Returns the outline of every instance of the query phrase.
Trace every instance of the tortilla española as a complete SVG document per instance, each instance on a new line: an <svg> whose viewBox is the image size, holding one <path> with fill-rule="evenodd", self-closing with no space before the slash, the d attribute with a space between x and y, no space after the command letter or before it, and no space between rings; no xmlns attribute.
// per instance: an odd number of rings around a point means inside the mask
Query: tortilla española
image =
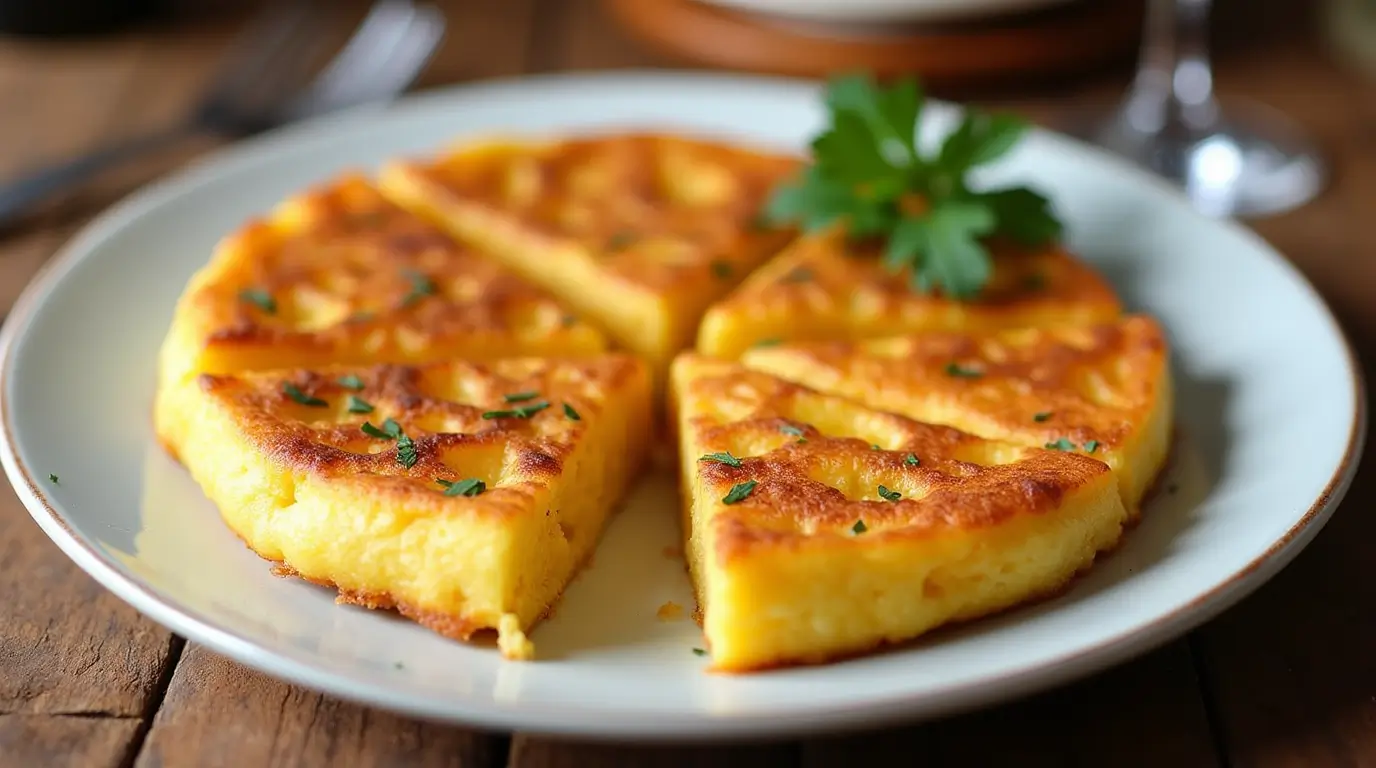
<svg viewBox="0 0 1376 768"><path fill-rule="evenodd" d="M944 624L985 615L1058 590L1119 539L1127 516L1109 466L1088 456L987 440L951 428L925 424L802 387L734 363L686 353L676 360L670 377L680 433L688 559L715 671L741 672L787 664L821 662L909 639Z"/></svg>
<svg viewBox="0 0 1376 768"><path fill-rule="evenodd" d="M842 233L831 231L800 237L705 313L697 338L697 352L734 359L753 346L781 341L847 339L894 335L926 330L969 331L1054 324L1100 322L1115 319L1121 312L1119 300L1101 276L1058 246L1028 252L993 245L994 270L989 283L976 299L964 301L913 291L905 272L890 272L882 263L877 244L850 244Z"/></svg>
<svg viewBox="0 0 1376 768"><path fill-rule="evenodd" d="M979 436L1029 446L1082 452L1107 462L1119 479L1124 504L1135 519L1143 498L1166 462L1172 433L1173 389L1165 336L1158 323L1146 315L1133 315L1107 324L1055 326L969 333L935 332L851 342L820 342L748 350L741 360L745 366L825 392L925 422L950 426Z"/></svg>
<svg viewBox="0 0 1376 768"><path fill-rule="evenodd" d="M339 589L340 601L396 611L444 635L462 640L481 630L496 629L504 656L529 659L534 649L524 633L545 614L591 552L606 519L633 480L645 452L650 416L648 368L630 356L611 355L579 360L522 359L203 375L169 392L165 437L231 528L260 556L280 564L281 571Z"/></svg>
<svg viewBox="0 0 1376 768"><path fill-rule="evenodd" d="M791 231L760 227L757 212L773 186L799 166L795 158L758 152L721 143L654 134L619 134L550 141L500 140L463 144L432 162L396 162L382 169L380 185L389 198L442 224L459 238L476 243L607 331L620 346L643 356L662 374L677 351L692 344L702 312L790 239Z"/></svg>

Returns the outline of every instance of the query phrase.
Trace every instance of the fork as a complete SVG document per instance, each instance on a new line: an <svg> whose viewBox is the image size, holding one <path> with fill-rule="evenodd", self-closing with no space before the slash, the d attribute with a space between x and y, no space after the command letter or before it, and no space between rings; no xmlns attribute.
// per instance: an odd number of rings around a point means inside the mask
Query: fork
<svg viewBox="0 0 1376 768"><path fill-rule="evenodd" d="M325 40L310 24L315 17L309 2L296 1L287 3L277 2L242 33L203 99L177 124L38 171L0 187L0 230L6 228L30 207L62 189L82 182L102 171L197 133L212 133L231 138L246 137L295 120L394 97L409 86L429 60L444 35L445 15L432 5L417 5L410 0L381 0L375 3L343 48L312 78L302 86L313 56L320 53Z"/></svg>

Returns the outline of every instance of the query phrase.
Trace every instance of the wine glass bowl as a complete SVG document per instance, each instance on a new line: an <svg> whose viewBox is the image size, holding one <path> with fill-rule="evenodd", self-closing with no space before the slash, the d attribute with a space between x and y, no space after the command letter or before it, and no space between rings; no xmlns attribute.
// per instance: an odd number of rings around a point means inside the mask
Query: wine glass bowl
<svg viewBox="0 0 1376 768"><path fill-rule="evenodd" d="M1328 174L1321 153L1290 118L1258 103L1229 101L1225 110L1215 98L1207 37L1211 0L1150 0L1137 72L1131 89L1115 112L1067 126L1067 131L1139 164L1181 187L1200 211L1213 216L1259 217L1285 212L1310 201L1323 189Z"/></svg>

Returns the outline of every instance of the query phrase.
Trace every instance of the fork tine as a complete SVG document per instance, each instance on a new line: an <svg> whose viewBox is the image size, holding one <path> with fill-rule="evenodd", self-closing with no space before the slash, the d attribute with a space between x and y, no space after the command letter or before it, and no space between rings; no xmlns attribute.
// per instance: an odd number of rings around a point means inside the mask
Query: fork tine
<svg viewBox="0 0 1376 768"><path fill-rule="evenodd" d="M416 6L407 0L386 0L375 6L353 37L288 110L295 116L315 114L392 95L409 85L433 54L444 33L445 21L443 13L433 6Z"/></svg>
<svg viewBox="0 0 1376 768"><path fill-rule="evenodd" d="M307 0L285 0L271 4L272 8L257 15L236 38L208 89L211 99L225 99L234 93L244 91L261 79L271 63L290 47L288 43L295 39L297 33L311 16L311 3Z"/></svg>

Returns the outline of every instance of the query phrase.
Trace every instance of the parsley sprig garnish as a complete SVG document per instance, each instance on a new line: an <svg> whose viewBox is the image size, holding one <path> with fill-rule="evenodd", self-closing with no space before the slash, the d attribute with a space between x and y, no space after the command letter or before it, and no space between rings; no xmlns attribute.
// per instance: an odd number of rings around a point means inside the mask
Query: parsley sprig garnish
<svg viewBox="0 0 1376 768"><path fill-rule="evenodd" d="M1056 239L1063 231L1046 198L1026 186L973 190L967 181L969 171L1003 157L1022 137L1026 124L1014 117L968 110L958 127L947 135L936 152L917 147L916 133L926 98L916 80L908 78L881 88L867 75L845 75L829 81L824 95L830 123L812 142L812 163L796 178L778 187L765 207L766 217L778 224L798 223L806 231L816 231L843 223L853 238L879 238L885 242L883 262L891 272L907 271L911 288L924 294L939 290L950 297L964 299L976 296L989 281L993 266L984 242L995 235L1031 247Z"/></svg>
<svg viewBox="0 0 1376 768"><path fill-rule="evenodd" d="M513 418L528 419L537 413L550 407L550 402L542 400L538 402L512 409L487 411L482 414L482 418L490 420L494 419Z"/></svg>
<svg viewBox="0 0 1376 768"><path fill-rule="evenodd" d="M436 483L445 488L443 495L453 497L458 496L475 497L483 493L487 489L484 481L474 478L468 478L457 482L453 482L437 478Z"/></svg>

